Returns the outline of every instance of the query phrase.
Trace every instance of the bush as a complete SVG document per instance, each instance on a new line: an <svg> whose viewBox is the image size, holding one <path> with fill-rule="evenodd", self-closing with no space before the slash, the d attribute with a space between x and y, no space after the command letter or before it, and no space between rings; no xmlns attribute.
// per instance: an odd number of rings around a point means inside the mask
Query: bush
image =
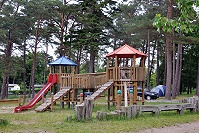
<svg viewBox="0 0 199 133"><path fill-rule="evenodd" d="M8 120L0 119L0 126L4 126L8 125Z"/></svg>

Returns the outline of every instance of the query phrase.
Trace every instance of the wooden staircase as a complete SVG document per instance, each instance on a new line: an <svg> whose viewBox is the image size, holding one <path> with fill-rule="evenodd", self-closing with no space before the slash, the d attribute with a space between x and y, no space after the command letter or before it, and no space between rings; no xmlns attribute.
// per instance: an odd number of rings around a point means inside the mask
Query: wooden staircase
<svg viewBox="0 0 199 133"><path fill-rule="evenodd" d="M102 94L107 90L113 86L113 82L111 81L108 82L101 86L98 90L93 93L90 97L91 98L95 100Z"/></svg>
<svg viewBox="0 0 199 133"><path fill-rule="evenodd" d="M42 112L48 109L51 105L51 98L48 98L46 101L35 109L36 112ZM53 102L54 102L63 96L70 92L71 88L67 87L69 88L65 88L61 90L57 93L55 94L53 98Z"/></svg>

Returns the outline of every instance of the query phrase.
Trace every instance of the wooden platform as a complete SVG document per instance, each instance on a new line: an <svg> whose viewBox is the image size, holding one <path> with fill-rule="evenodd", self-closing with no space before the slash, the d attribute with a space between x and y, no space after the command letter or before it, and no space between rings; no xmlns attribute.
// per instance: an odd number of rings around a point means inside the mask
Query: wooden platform
<svg viewBox="0 0 199 133"><path fill-rule="evenodd" d="M107 90L113 86L113 82L110 81L108 82L103 85L96 91L90 96L90 98L95 100L102 94Z"/></svg>
<svg viewBox="0 0 199 133"><path fill-rule="evenodd" d="M45 101L47 102L45 102L39 106L34 110L37 112L42 112L49 108L51 105L51 98L49 98ZM53 102L57 101L58 99L70 92L71 88L66 88L59 91L59 92L55 94L53 98Z"/></svg>

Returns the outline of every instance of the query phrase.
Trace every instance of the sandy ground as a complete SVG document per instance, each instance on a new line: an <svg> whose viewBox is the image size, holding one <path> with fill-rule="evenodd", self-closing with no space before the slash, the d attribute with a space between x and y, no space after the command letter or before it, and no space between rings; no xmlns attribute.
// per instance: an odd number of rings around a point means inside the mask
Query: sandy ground
<svg viewBox="0 0 199 133"><path fill-rule="evenodd" d="M179 124L168 127L157 128L153 128L137 132L138 133L199 133L199 121L195 122L194 122L183 124Z"/></svg>

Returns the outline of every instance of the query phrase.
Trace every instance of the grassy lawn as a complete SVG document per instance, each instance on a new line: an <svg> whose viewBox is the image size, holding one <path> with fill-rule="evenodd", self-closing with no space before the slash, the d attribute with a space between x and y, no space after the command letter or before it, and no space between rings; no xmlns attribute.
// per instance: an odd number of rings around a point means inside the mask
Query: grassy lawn
<svg viewBox="0 0 199 133"><path fill-rule="evenodd" d="M4 113L6 112L0 114L0 118L8 121L8 125L0 125L0 132L5 133L35 133L39 132L40 133L44 132L51 133L63 133L67 132L74 133L109 133L134 132L154 127L160 127L173 125L177 123L185 123L199 120L199 113L191 113L187 111L182 115L178 115L176 111L165 112L161 112L160 114L155 116L150 113L144 113L139 116L135 118L129 119L115 119L100 121L96 119L96 112L101 110L108 112L105 97L103 97L95 101L95 106L93 110L93 118L91 121L77 122L75 119L75 111L67 108L66 105L64 110L60 106L58 101L54 108L54 112L48 111L41 113L35 113L34 109L14 114L15 113ZM0 104L0 112L4 109L9 109L13 112L14 107L18 104ZM72 121L68 122L68 116L72 116ZM114 110L114 107L112 105L111 110ZM146 103L147 105L156 103L151 103Z"/></svg>

